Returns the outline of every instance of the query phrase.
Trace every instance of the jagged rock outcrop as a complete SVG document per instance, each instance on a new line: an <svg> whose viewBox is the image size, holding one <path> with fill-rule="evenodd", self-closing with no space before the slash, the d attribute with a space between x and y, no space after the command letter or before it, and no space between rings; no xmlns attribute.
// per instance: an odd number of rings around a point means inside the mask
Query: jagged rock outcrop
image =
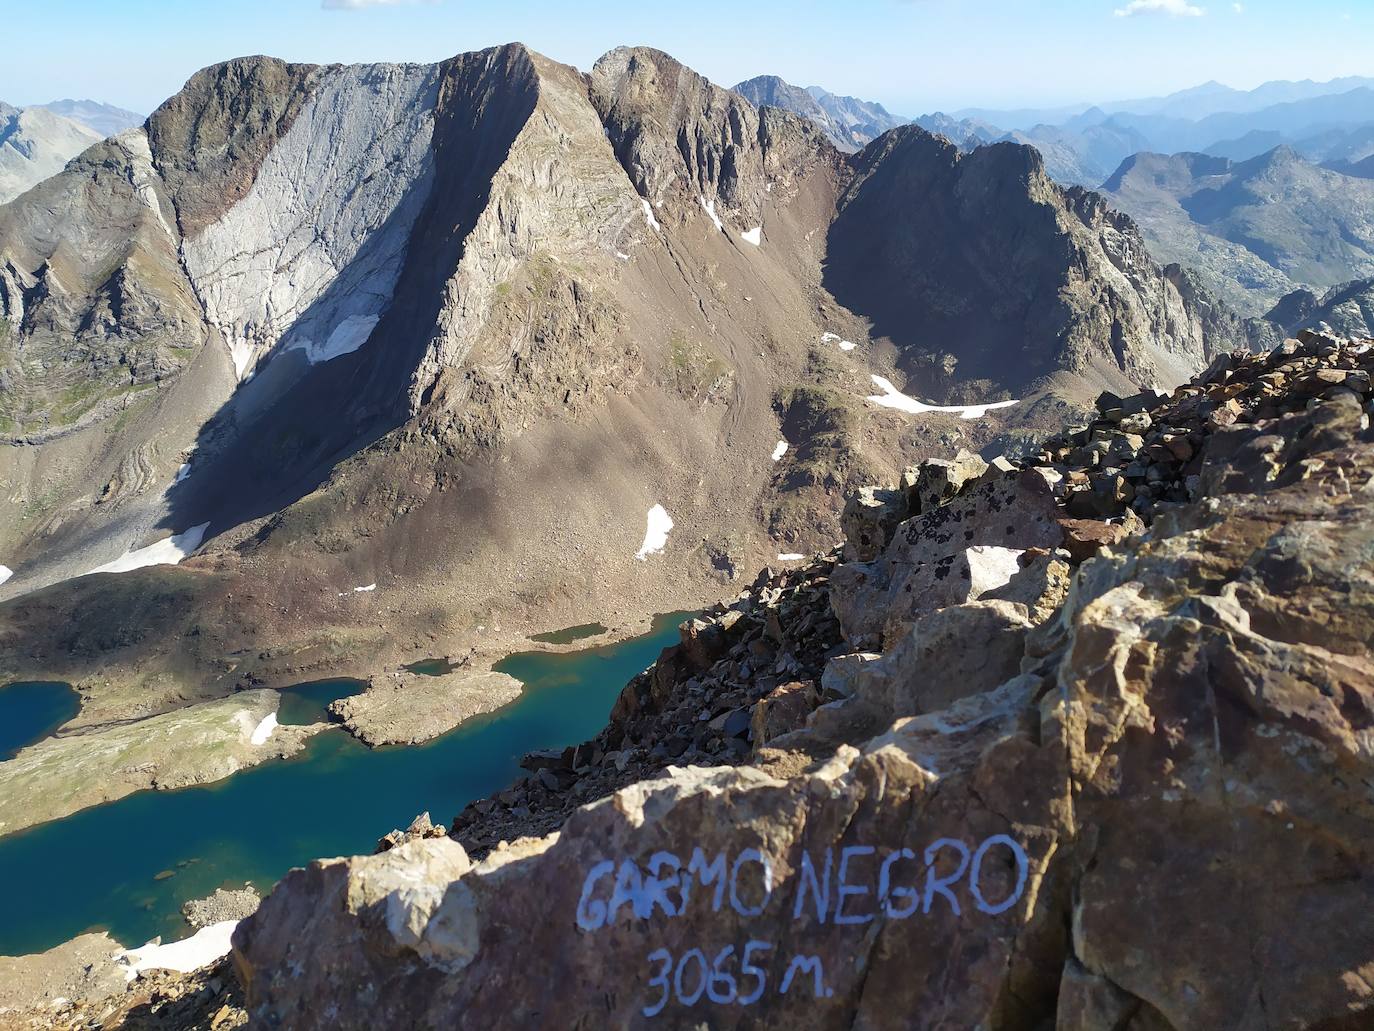
<svg viewBox="0 0 1374 1031"><path fill-rule="evenodd" d="M1291 334L1304 329L1322 329L1342 335L1358 337L1374 336L1374 280L1359 280L1333 287L1322 295L1306 290L1299 290L1285 296L1266 316L1269 321L1278 325Z"/></svg>
<svg viewBox="0 0 1374 1031"><path fill-rule="evenodd" d="M1060 507L1060 530L1091 552L1045 551L1072 576L1059 582L1033 562L1010 576L1030 602L976 600L919 612L875 598L889 632L878 655L853 636L794 671L829 683L829 697L799 729L755 743L748 766L675 766L570 813L553 835L500 842L476 864L463 845L496 808L479 806L454 829L460 841L414 838L376 857L323 861L288 876L233 939L249 1015L265 1027L398 1025L632 1027L707 1021L712 1026L1178 1028L1359 1028L1374 1012L1365 974L1374 958L1374 929L1358 917L1374 895L1374 807L1361 785L1374 774L1368 728L1374 724L1374 518L1372 346L1309 333L1271 356L1230 355L1170 397L1102 398L1103 441L1154 465L1201 412L1186 492L1099 524L1122 532L1097 535ZM621 701L659 714L702 694L702 669L728 671L733 632L754 608L750 599L683 627L683 639ZM990 470L938 506L894 526L884 552L899 567L913 539L1006 511L1006 483L1070 481L1098 455L1050 447L1033 470ZM840 610L855 598L828 560L812 574ZM591 769L568 770L565 798L596 782Z"/></svg>

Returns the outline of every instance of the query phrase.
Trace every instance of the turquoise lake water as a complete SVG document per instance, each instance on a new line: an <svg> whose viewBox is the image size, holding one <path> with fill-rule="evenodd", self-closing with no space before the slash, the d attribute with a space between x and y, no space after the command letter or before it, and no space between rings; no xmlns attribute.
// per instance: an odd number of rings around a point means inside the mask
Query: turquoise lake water
<svg viewBox="0 0 1374 1031"><path fill-rule="evenodd" d="M563 654L519 653L495 666L525 683L525 690L514 704L421 746L369 749L337 728L314 736L299 756L246 770L216 784L173 791L147 791L0 839L0 956L42 951L88 930L105 929L126 946L140 945L158 934L170 941L191 934L180 913L182 903L249 880L264 892L289 869L319 857L371 853L378 838L427 809L436 822L449 823L468 801L499 791L523 774L517 760L527 751L581 743L600 731L621 688L676 640L682 613L657 617L650 634L620 643ZM317 720L330 699L360 689L357 681L328 681L283 691L282 722L308 723ZM166 870L176 875L156 880Z"/></svg>
<svg viewBox="0 0 1374 1031"><path fill-rule="evenodd" d="M50 734L62 724L75 717L79 710L79 694L66 684L37 682L12 684L0 689L0 761L12 758L20 748Z"/></svg>

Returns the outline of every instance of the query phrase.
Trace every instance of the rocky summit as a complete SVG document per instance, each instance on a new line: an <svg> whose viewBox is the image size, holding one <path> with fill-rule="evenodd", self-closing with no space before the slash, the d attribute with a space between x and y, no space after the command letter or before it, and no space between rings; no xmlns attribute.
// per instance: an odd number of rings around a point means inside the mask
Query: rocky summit
<svg viewBox="0 0 1374 1031"><path fill-rule="evenodd" d="M857 493L846 511L846 545L803 569L763 575L735 600L681 626L682 641L626 689L604 733L568 753L527 756L528 780L459 814L450 837L434 837L427 820L371 857L320 861L290 874L235 933L233 960L257 1027L485 1027L1362 1028L1374 1021L1374 926L1360 916L1374 901L1370 726L1374 724L1374 442L1371 344L1308 332L1268 354L1228 353L1174 392L1099 398L1096 416L1019 464L965 456L913 466L896 485Z"/></svg>
<svg viewBox="0 0 1374 1031"><path fill-rule="evenodd" d="M345 674L371 678L444 647L472 657L475 674L528 634L595 620L607 625L732 595L749 569L832 545L847 493L953 448L1023 447L1107 390L1171 389L1232 348L1254 345L1249 328L1182 274L1154 264L1135 225L1090 193L1056 187L1033 149L1005 144L967 154L912 125L893 130L855 154L840 153L811 122L720 88L659 50L617 48L585 74L512 43L430 65L302 65L256 56L205 68L140 125L99 143L0 212L0 676L73 681L83 693L82 728L109 727L252 688Z"/></svg>

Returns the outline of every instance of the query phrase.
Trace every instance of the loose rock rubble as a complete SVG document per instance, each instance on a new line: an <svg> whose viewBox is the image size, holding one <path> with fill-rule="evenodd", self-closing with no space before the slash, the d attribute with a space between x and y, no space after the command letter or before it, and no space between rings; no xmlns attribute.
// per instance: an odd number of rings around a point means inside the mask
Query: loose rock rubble
<svg viewBox="0 0 1374 1031"><path fill-rule="evenodd" d="M502 843L555 831L574 809L674 766L707 766L777 762L779 748L816 749L816 741L786 736L809 725L828 745L855 740L895 712L932 711L964 694L985 690L1016 672L1027 632L1059 610L1075 566L1146 531L1157 514L1197 497L1204 448L1217 431L1261 426L1285 414L1308 411L1323 403L1360 404L1369 413L1374 347L1306 330L1268 354L1224 353L1197 380L1166 395L1148 392L1126 400L1106 393L1098 401L1099 419L1050 439L1022 466L1000 456L990 463L966 451L909 468L893 488L867 487L852 495L841 518L846 544L804 568L765 573L734 601L682 624L682 640L625 688L603 733L583 745L523 757L530 775L495 796L470 803L455 819L451 834L478 858ZM841 728L811 718L816 708L860 694L874 709L864 721L850 709ZM889 671L914 664L943 672L936 686L904 682Z"/></svg>
<svg viewBox="0 0 1374 1031"><path fill-rule="evenodd" d="M197 930L230 920L241 920L255 912L261 901L259 893L251 885L235 890L220 888L206 898L189 901L183 905L182 912L188 924Z"/></svg>
<svg viewBox="0 0 1374 1031"><path fill-rule="evenodd" d="M248 1026L248 1015L243 1006L243 987L227 959L188 974L151 970L140 975L120 993L104 999L64 1001L39 1011L0 1013L0 1029L6 1031L98 1031L118 1029L122 1031L235 1031Z"/></svg>
<svg viewBox="0 0 1374 1031"><path fill-rule="evenodd" d="M1048 441L1035 460L1059 474L1055 495L1073 517L1120 518L1132 512L1148 523L1161 506L1196 500L1200 491L1199 475L1205 444L1215 432L1235 426L1253 426L1330 401L1360 405L1369 414L1374 353L1367 342L1346 341L1309 329L1265 354L1224 353L1194 382L1176 389L1170 397L1147 393L1127 401L1105 393L1097 401L1098 419Z"/></svg>
<svg viewBox="0 0 1374 1031"><path fill-rule="evenodd" d="M594 740L559 751L528 753L522 760L530 775L495 796L472 802L454 819L452 835L477 857L504 841L542 834L559 827L573 809L675 765L714 766L747 762L767 741L800 727L821 699L820 679L826 660L843 650L838 624L829 605L828 581L835 555L797 569L764 572L732 602L707 611L680 626L681 643L664 650L654 666L624 687L606 727Z"/></svg>

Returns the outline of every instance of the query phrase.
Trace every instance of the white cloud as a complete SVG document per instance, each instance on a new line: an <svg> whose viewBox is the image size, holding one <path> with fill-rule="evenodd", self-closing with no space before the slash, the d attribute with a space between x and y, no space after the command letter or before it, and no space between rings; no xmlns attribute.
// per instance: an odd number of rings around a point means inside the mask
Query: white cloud
<svg viewBox="0 0 1374 1031"><path fill-rule="evenodd" d="M1237 14L1243 14L1245 10L1244 4L1240 2L1236 2L1232 4L1232 10Z"/></svg>
<svg viewBox="0 0 1374 1031"><path fill-rule="evenodd" d="M333 10L355 10L376 7L412 5L418 3L436 3L440 0L321 0L322 9Z"/></svg>
<svg viewBox="0 0 1374 1031"><path fill-rule="evenodd" d="M1185 0L1130 0L1125 7L1116 9L1114 13L1118 17L1129 17L1141 14L1163 14L1176 17L1199 17L1205 14L1205 10Z"/></svg>

